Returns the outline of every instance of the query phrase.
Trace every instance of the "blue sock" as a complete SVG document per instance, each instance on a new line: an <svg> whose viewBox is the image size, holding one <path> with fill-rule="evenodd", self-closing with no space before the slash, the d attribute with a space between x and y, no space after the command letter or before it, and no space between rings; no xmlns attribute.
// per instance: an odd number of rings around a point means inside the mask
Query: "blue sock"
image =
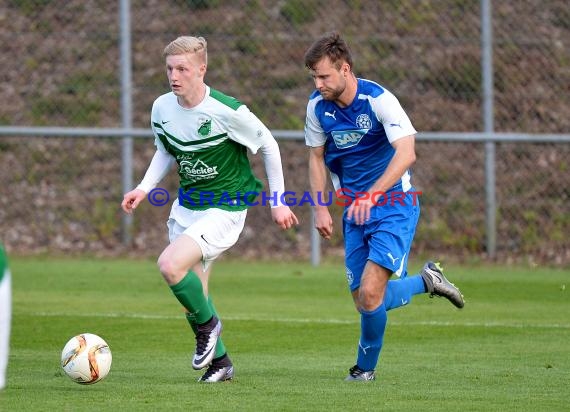
<svg viewBox="0 0 570 412"><path fill-rule="evenodd" d="M406 305L410 302L413 295L425 293L426 291L425 285L421 276L419 275L415 275L413 276L400 279L389 280L385 293L384 300L384 304L387 311Z"/></svg>
<svg viewBox="0 0 570 412"><path fill-rule="evenodd" d="M383 339L387 321L387 313L383 304L371 312L361 311L361 334L358 348L357 363L358 367L364 371L374 370L378 361L383 342Z"/></svg>

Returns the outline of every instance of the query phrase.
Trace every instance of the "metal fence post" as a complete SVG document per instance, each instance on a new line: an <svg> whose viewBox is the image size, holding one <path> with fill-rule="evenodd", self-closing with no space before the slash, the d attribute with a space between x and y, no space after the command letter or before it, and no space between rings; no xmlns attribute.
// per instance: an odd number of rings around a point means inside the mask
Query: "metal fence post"
<svg viewBox="0 0 570 412"><path fill-rule="evenodd" d="M310 220L309 224L310 228L311 250L311 262L312 266L319 266L321 258L321 250L320 245L321 247L320 241L321 242L320 236L314 226L315 216L313 207L309 205L310 211Z"/></svg>
<svg viewBox="0 0 570 412"><path fill-rule="evenodd" d="M489 133L493 133L494 129L494 105L493 82L493 43L492 20L492 9L491 0L481 0L481 20L482 72L483 116L484 132ZM486 248L488 256L492 258L496 256L496 212L497 208L496 199L495 156L496 143L488 140L485 144L485 172L486 218Z"/></svg>
<svg viewBox="0 0 570 412"><path fill-rule="evenodd" d="M122 125L125 130L132 130L132 79L131 56L131 31L130 0L120 0L120 14L119 18L120 36L120 62L121 84L121 109ZM133 187L133 140L132 136L124 136L122 139L122 185L123 193L130 191ZM122 240L124 245L130 245L132 241L132 233L133 219L132 215L123 214L122 225Z"/></svg>

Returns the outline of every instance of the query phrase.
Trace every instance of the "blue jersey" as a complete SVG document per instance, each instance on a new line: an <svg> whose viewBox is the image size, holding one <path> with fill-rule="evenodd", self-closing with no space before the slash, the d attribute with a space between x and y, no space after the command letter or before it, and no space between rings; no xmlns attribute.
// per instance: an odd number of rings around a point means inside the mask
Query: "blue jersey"
<svg viewBox="0 0 570 412"><path fill-rule="evenodd" d="M313 147L325 146L325 162L330 172L336 190L340 189L349 190L344 193L354 198L354 192L367 192L384 172L393 156L395 151L391 143L405 136L414 135L416 131L395 96L377 83L364 79L358 79L358 83L356 97L349 106L342 108L332 101L324 100L316 89L309 98L305 128L306 145ZM411 188L410 174L407 170L399 181L390 189L406 192Z"/></svg>

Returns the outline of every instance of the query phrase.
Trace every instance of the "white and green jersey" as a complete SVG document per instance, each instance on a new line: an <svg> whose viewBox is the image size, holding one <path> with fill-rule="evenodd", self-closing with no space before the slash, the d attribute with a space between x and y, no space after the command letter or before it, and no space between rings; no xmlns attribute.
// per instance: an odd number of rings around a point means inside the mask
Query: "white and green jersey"
<svg viewBox="0 0 570 412"><path fill-rule="evenodd" d="M1 283L4 277L8 272L8 264L6 255L3 247L0 243L0 283Z"/></svg>
<svg viewBox="0 0 570 412"><path fill-rule="evenodd" d="M215 207L227 210L245 210L261 190L263 184L253 174L247 154L247 148L254 154L269 139L274 139L270 131L247 107L237 100L211 88L206 86L206 97L201 103L190 109L179 106L176 95L171 92L158 97L154 102L151 115L151 124L158 150L168 153L174 157L177 163L180 180L180 192L185 195L179 196L180 204L190 209L204 209Z"/></svg>
<svg viewBox="0 0 570 412"><path fill-rule="evenodd" d="M11 276L6 255L2 246L0 243L0 389L4 388L6 381L6 373L9 351L9 341L11 321Z"/></svg>

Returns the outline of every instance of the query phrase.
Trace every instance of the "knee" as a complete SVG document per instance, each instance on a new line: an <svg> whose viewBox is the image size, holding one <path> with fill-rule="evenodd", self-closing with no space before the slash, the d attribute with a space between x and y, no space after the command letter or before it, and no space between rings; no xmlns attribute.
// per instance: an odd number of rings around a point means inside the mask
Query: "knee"
<svg viewBox="0 0 570 412"><path fill-rule="evenodd" d="M362 286L359 291L358 298L358 304L361 310L368 311L373 311L381 305L382 301L382 295L379 289L368 286Z"/></svg>
<svg viewBox="0 0 570 412"><path fill-rule="evenodd" d="M179 282L183 278L184 274L174 263L172 260L162 255L158 258L157 264L158 268L163 277L169 285L173 285Z"/></svg>

